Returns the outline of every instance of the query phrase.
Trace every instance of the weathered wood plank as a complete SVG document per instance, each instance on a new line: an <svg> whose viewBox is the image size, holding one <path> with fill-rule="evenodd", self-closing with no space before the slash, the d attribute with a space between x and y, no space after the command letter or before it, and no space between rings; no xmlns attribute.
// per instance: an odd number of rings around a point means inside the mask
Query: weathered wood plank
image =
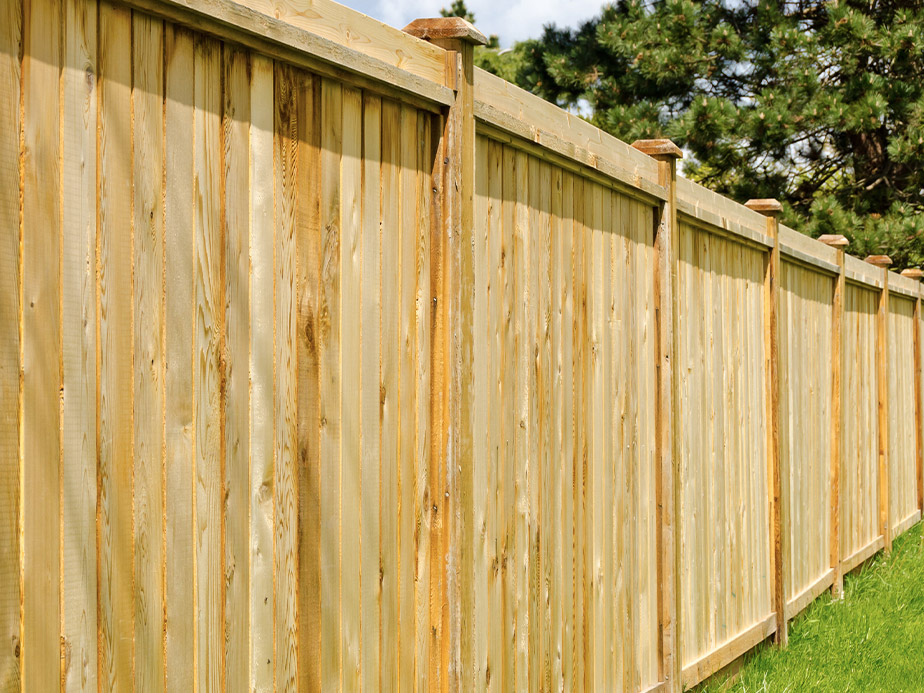
<svg viewBox="0 0 924 693"><path fill-rule="evenodd" d="M297 80L298 118L298 176L296 180L297 209L296 214L297 294L298 322L297 328L298 394L298 531L299 541L298 628L298 690L319 690L321 645L320 632L321 605L320 582L321 559L320 552L320 388L321 377L318 342L321 326L320 280L321 270L320 174L321 158L321 79L300 73Z"/></svg>
<svg viewBox="0 0 924 693"><path fill-rule="evenodd" d="M297 388L298 383L296 343L297 339L296 252L296 231L298 163L298 124L296 72L287 66L277 65L275 72L275 173L275 314L275 389L274 508L274 538L275 641L276 667L274 686L278 690L293 691L297 689L298 551Z"/></svg>
<svg viewBox="0 0 924 693"><path fill-rule="evenodd" d="M225 634L225 679L230 690L243 691L248 689L251 678L249 644L251 627L250 600L251 449L250 432L251 403L250 366L251 361L250 336L252 317L250 310L250 236L251 214L250 128L251 112L250 58L247 53L230 49L226 52L223 67L223 201L225 221L225 302L223 307L226 333L225 367L226 377L225 447L226 451L223 514L225 529L224 557L227 577L225 588L225 612L227 616Z"/></svg>
<svg viewBox="0 0 924 693"><path fill-rule="evenodd" d="M381 435L380 498L381 564L381 648L380 675L377 685L381 690L397 690L399 686L400 619L399 580L400 558L400 477L401 423L407 416L401 407L400 390L400 367L404 351L401 339L402 294L401 241L403 230L400 222L402 198L401 146L401 105L386 99L382 104L381 197L381 267L381 399L378 412Z"/></svg>
<svg viewBox="0 0 924 693"><path fill-rule="evenodd" d="M8 490L0 496L0 552L9 558L0 564L0 639L13 645L0 651L0 690L17 692L21 687L21 660L14 644L21 645L21 510L21 342L22 286L20 200L21 65L20 57L23 41L23 8L20 2L7 2L0 8L0 230L0 275L3 279L0 294L0 332L6 336L0 342L0 409L9 414L0 418L0 487ZM95 473L94 469L92 503L89 520L92 534L95 521ZM90 287L91 297L95 292L95 258L94 254ZM95 247L95 211L88 241ZM95 343L88 346L92 366L95 372ZM90 322L95 325L95 296L93 296ZM65 611L65 630L67 634L71 620ZM95 461L95 425L91 460ZM95 675L95 651L89 663ZM95 605L90 633L95 633ZM95 208L95 189L91 188L90 196ZM65 575L70 569L70 561L65 559ZM95 395L90 415L95 418ZM65 98L71 97L73 93L66 89ZM75 53L67 52L69 61ZM95 562L95 545L91 559ZM69 36L69 47L74 44Z"/></svg>
<svg viewBox="0 0 924 693"><path fill-rule="evenodd" d="M133 569L132 536L132 407L132 329L132 288L131 265L125 261L132 256L131 90L131 15L128 10L102 2L99 9L99 149L98 304L98 333L99 423L98 498L99 606L99 686L104 689L129 688L133 685L134 637L125 637L125 633L134 633L132 598Z"/></svg>
<svg viewBox="0 0 924 693"><path fill-rule="evenodd" d="M65 213L63 217L62 281L63 405L62 510L62 637L65 644L63 687L73 691L97 691L97 566L96 521L97 490L96 387L96 242L97 206L96 183L97 140L97 4L71 0L64 4L64 65L62 81L62 196ZM15 365L18 370L19 326L6 324L6 305L0 308L0 325L8 343L16 345ZM0 257L0 273L11 278L19 277L18 256L14 266L5 265L6 257ZM8 412L18 409L18 402L6 402L7 383L0 384L0 408ZM17 160L6 147L13 144L0 140L0 160ZM0 48L0 65L15 52L7 53L8 34ZM0 662L0 689L8 682L6 662ZM18 283L3 292L18 303L19 289ZM5 451L4 432L0 432L0 459L13 460ZM11 22L12 31L19 31L19 16L10 16L1 21ZM15 373L2 354L0 372ZM0 185L18 193L18 180ZM0 196L0 214L7 214L6 201ZM13 580L0 573L0 583L14 585ZM19 132L18 126L8 131L10 137ZM5 488L19 489L18 480ZM0 106L0 121L7 123L5 116ZM8 236L18 242L18 232ZM18 104L18 95L7 103Z"/></svg>
<svg viewBox="0 0 924 693"><path fill-rule="evenodd" d="M171 144L165 149L166 186L164 199L165 267L169 269L170 280L165 282L165 324L169 326L165 333L165 400L168 404L165 413L166 452L165 577L166 675L167 689L174 693L191 690L194 686L194 530L193 523L194 485L194 376L193 339L195 320L194 238L192 231L194 216L193 193L194 171L193 129L194 67L192 34L168 24L165 33L165 140Z"/></svg>
<svg viewBox="0 0 924 693"><path fill-rule="evenodd" d="M324 79L321 88L321 176L320 217L322 233L321 252L319 361L323 375L320 386L321 460L320 504L321 508L321 686L323 690L337 690L340 684L341 652L340 630L341 574L341 476L340 453L341 425L341 352L340 348L341 304L341 209L342 90L340 84Z"/></svg>
<svg viewBox="0 0 924 693"><path fill-rule="evenodd" d="M273 543L274 507L274 322L274 256L275 246L273 161L274 151L274 80L273 63L265 58L254 55L251 62L250 93L249 229L250 269L249 287L251 324L249 342L251 358L250 373L250 478L249 482L250 580L249 594L250 612L250 685L252 690L264 690L273 687L275 664L274 638Z"/></svg>
<svg viewBox="0 0 924 693"><path fill-rule="evenodd" d="M360 239L362 257L359 268L360 300L360 389L359 415L361 440L360 463L360 556L361 688L369 690L379 687L381 594L380 537L382 500L380 482L382 431L380 427L381 388L382 314L383 298L381 281L382 153L382 100L375 96L365 96L362 103L363 125L362 209Z"/></svg>
<svg viewBox="0 0 924 693"><path fill-rule="evenodd" d="M164 499L164 424L165 408L163 343L165 326L163 302L164 250L163 182L164 178L163 63L163 22L136 13L133 17L132 32L133 91L132 95L133 133L133 211L134 241L133 270L134 462L133 478L135 655L134 688L140 691L162 691L165 685L164 636L164 572L165 550L163 534Z"/></svg>
<svg viewBox="0 0 924 693"><path fill-rule="evenodd" d="M194 160L195 310L196 320L194 340L195 381L195 501L193 511L195 536L196 678L200 689L217 690L224 685L224 570L222 504L225 452L224 427L224 277L220 155L221 75L222 49L217 42L199 36L194 47L195 76L194 101Z"/></svg>
<svg viewBox="0 0 924 693"><path fill-rule="evenodd" d="M342 686L347 690L359 690L361 671L361 561L360 557L361 535L361 362L362 344L361 339L362 201L362 95L359 90L344 88L342 101L343 153L341 165L341 246L340 269L341 304L342 422L342 434L340 450L342 481L341 547L342 557L341 596ZM349 551L342 551L343 546L352 547Z"/></svg>
<svg viewBox="0 0 924 693"><path fill-rule="evenodd" d="M56 691L61 683L60 650L60 483L62 444L60 411L62 291L59 274L62 214L61 201L59 120L62 29L61 5L41 2L25 4L23 47L22 116L22 231L21 242L22 264L22 455L21 459L22 487L22 684L24 690Z"/></svg>
<svg viewBox="0 0 924 693"><path fill-rule="evenodd" d="M434 244L440 228L431 219L435 182L431 176L433 168L431 120L429 114L418 112L416 116L416 168L418 172L416 225L414 241L415 293L415 398L414 511L415 517L412 549L416 576L414 584L414 639L415 684L419 690L430 687L431 656L436 656L431 647L433 624L431 610L431 558L435 500L432 495L436 492L432 472L433 403L431 384L433 369L433 317L436 312L433 302L434 279L432 269Z"/></svg>
<svg viewBox="0 0 924 693"><path fill-rule="evenodd" d="M400 233L399 237L400 293L398 299L400 306L399 344L401 349L399 364L399 407L400 411L398 464L399 468L399 519L398 614L398 675L400 690L411 690L414 684L416 640L416 616L415 603L417 515L416 511L417 397L416 377L417 369L416 331L418 206L421 196L420 187L429 183L418 171L417 148L417 113L413 108L402 104L400 115Z"/></svg>

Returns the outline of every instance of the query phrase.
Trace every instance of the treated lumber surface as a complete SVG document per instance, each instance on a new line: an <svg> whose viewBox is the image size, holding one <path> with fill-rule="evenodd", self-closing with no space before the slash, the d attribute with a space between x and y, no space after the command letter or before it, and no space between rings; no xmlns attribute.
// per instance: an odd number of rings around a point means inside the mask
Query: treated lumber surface
<svg viewBox="0 0 924 693"><path fill-rule="evenodd" d="M917 494L916 425L916 411L914 378L909 376L909 370L912 374L915 362L915 302L893 293L889 300L887 319L888 337L886 360L887 377L888 429L889 498L888 521L894 536L898 536L894 529L919 510ZM891 290L894 275L890 274L889 285Z"/></svg>
<svg viewBox="0 0 924 693"><path fill-rule="evenodd" d="M165 555L166 689L175 693L193 689L195 647L193 506L194 502L194 360L192 350L195 319L195 293L193 224L193 90L194 86L193 35L168 25L165 31L166 75L165 140L174 144L165 151L166 182L164 204L164 252L165 270L169 268L170 282L164 282L165 328L165 441L166 499L164 525L167 551Z"/></svg>
<svg viewBox="0 0 924 693"><path fill-rule="evenodd" d="M771 633L921 517L920 288L913 276L893 274L787 229L772 230L758 213L674 176L672 143L619 143L580 119L471 67L473 29L455 20L417 22L429 44L328 2L193 0L15 0L0 9L0 295L0 484L0 546L11 557L0 570L0 690L108 690L565 689L672 691L707 677Z"/></svg>
<svg viewBox="0 0 924 693"><path fill-rule="evenodd" d="M22 267L20 261L20 199L21 65L20 59L24 25L21 3L9 1L0 10L0 279L0 331L4 336L0 343L0 485L0 552L7 558L0 563L0 637L7 645L0 650L0 686L5 690L21 690L21 565L20 548L22 499L18 491L21 486L21 361ZM95 551L91 545L82 550L83 555L92 554L95 567ZM65 621L65 632L77 632L67 630L73 619L68 617ZM95 363L95 347L90 352L91 363ZM91 411L95 419L95 397ZM65 565L66 573L71 565L69 560ZM95 444L95 430L91 444ZM95 498L92 507L95 514Z"/></svg>
<svg viewBox="0 0 924 693"><path fill-rule="evenodd" d="M249 0L239 3L228 0L121 0L127 5L230 42L241 44L264 54L339 80L357 82L366 87L412 99L419 105L450 104L453 92L445 84L445 61L441 51L419 40L329 0L315 0L311 2L279 0Z"/></svg>
<svg viewBox="0 0 924 693"><path fill-rule="evenodd" d="M697 660L684 666L683 675L683 685L687 687L705 679L709 674L718 671L764 640L776 631L776 614L770 614L733 639L700 656Z"/></svg>
<svg viewBox="0 0 924 693"><path fill-rule="evenodd" d="M132 96L133 130L133 263L133 436L134 465L133 512L135 554L134 625L135 655L134 688L147 691L162 689L165 681L164 634L164 474L163 440L164 422L164 368L163 343L165 326L163 300L164 259L163 58L163 22L141 15L133 15L132 22L133 91Z"/></svg>
<svg viewBox="0 0 924 693"><path fill-rule="evenodd" d="M249 589L251 576L250 546L250 367L251 355L249 342L251 318L249 275L250 271L250 196L235 193L250 188L250 110L249 57L245 52L228 50L225 55L223 70L224 184L223 199L226 233L224 266L225 278L224 318L226 329L226 372L225 445L224 558L228 576L225 587L226 641L225 677L230 689L245 690L250 679L249 633L250 627Z"/></svg>
<svg viewBox="0 0 924 693"><path fill-rule="evenodd" d="M783 526L785 599L789 601L831 568L831 526L833 433L828 422L832 421L836 386L832 384L831 363L839 352L832 337L834 280L830 275L813 271L804 265L789 262L788 258L781 263L780 284L779 345L780 389L780 467L783 504L788 517Z"/></svg>
<svg viewBox="0 0 924 693"><path fill-rule="evenodd" d="M59 6L43 2L27 8L23 21L23 92L20 106L22 115L21 212L22 359L21 364L21 478L22 585L22 686L24 690L55 690L60 685L60 568L58 552L50 548L59 546L60 474L62 444L60 413L61 365L61 310L62 290L59 272L62 217L60 179L59 102L59 73L61 66L62 25ZM128 606L127 623L130 629L131 615Z"/></svg>
<svg viewBox="0 0 924 693"><path fill-rule="evenodd" d="M125 258L132 258L132 152L131 109L131 13L124 8L101 2L99 6L98 219L97 319L98 327L97 367L98 371L98 481L99 649L99 686L107 688L129 688L133 686L134 639L123 635L134 632L133 606L132 437L132 294L132 268Z"/></svg>
<svg viewBox="0 0 924 693"><path fill-rule="evenodd" d="M85 77L97 69L97 9L95 4L71 0L64 7L64 61L62 79L62 112L61 173L63 206L69 212L62 218L62 370L64 393L62 432L62 639L65 644L64 687L75 691L97 691L97 566L96 521L97 492L96 381L96 231L97 94L95 81ZM18 346L18 326L0 327L7 341ZM0 272L10 278L18 276L18 267L3 267ZM0 448L0 458L13 461L14 456ZM19 286L8 290L14 300L18 298ZM6 665L0 663L0 681L8 681L3 672ZM15 402L7 410L5 401L0 406L5 411L15 411ZM13 374L15 370L0 366L0 370Z"/></svg>
<svg viewBox="0 0 924 693"><path fill-rule="evenodd" d="M486 373L489 386L475 389L476 413L496 400L505 414L511 401L517 415L485 418L485 437L474 437L474 479L487 479L492 492L485 512L476 505L476 530L489 540L486 557L475 561L484 567L475 573L473 639L478 684L505 690L531 678L561 680L568 685L643 689L658 683L659 665L655 425L656 376L655 283L650 273L641 270L655 261L653 208L490 138L479 135L476 162L476 219L486 220L475 236L475 331L490 347L474 351L476 374ZM544 473L543 447L562 450L565 462L559 473ZM521 185L528 195L522 202L509 202ZM495 634L488 625L496 613L502 625ZM493 547L498 547L500 574L495 573ZM551 510L555 531L548 531L545 518ZM496 507L496 524L488 513ZM551 613L543 614L548 599Z"/></svg>

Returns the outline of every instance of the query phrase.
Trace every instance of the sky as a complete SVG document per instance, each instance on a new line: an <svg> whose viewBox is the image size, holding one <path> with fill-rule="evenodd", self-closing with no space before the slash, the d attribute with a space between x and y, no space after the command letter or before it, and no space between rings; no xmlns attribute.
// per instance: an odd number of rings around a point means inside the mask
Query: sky
<svg viewBox="0 0 924 693"><path fill-rule="evenodd" d="M513 42L540 36L543 25L553 23L562 27L575 27L582 21L590 18L599 13L603 0L466 0L467 7L475 15L477 28L486 35L497 34L503 47L509 47ZM415 18L439 16L440 8L451 6L451 0L337 0L348 6L398 28L402 28Z"/></svg>

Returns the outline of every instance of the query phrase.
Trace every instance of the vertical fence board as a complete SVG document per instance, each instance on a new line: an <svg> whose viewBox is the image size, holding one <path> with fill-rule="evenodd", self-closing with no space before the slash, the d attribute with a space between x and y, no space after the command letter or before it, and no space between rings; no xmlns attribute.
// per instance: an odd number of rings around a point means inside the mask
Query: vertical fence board
<svg viewBox="0 0 924 693"><path fill-rule="evenodd" d="M132 257L131 180L131 16L128 10L102 2L99 11L99 130L98 323L99 336L97 362L99 383L98 422L99 451L98 470L99 485L98 516L100 653L99 684L103 689L128 689L133 685L133 638L125 635L134 631L132 605L133 564L132 551L132 386L132 269L124 259Z"/></svg>
<svg viewBox="0 0 924 693"><path fill-rule="evenodd" d="M250 683L252 691L273 687L275 667L274 634L274 474L274 324L274 262L275 240L273 156L274 152L274 69L272 61L253 55L251 67L250 104L251 113L249 170L251 183L250 198L249 244L251 259L249 288L252 322L249 335L251 412L250 424L250 584L249 591L251 624L250 643Z"/></svg>
<svg viewBox="0 0 924 693"><path fill-rule="evenodd" d="M163 636L164 573L163 504L164 359L162 345L164 323L162 286L164 278L163 211L163 23L141 15L134 15L132 31L133 45L133 112L134 126L133 149L134 221L133 293L134 335L134 533L135 587L134 604L136 661L134 688L141 691L163 690L165 683Z"/></svg>
<svg viewBox="0 0 924 693"><path fill-rule="evenodd" d="M250 680L249 636L251 629L249 587L251 579L250 566L250 468L251 464L250 417L250 333L252 318L250 311L250 196L241 192L250 189L250 61L247 53L229 50L226 54L223 69L223 158L225 226L225 312L226 345L225 356L226 382L225 445L226 451L223 512L225 527L225 560L227 580L225 588L225 647L226 683L231 690L247 690Z"/></svg>
<svg viewBox="0 0 924 693"><path fill-rule="evenodd" d="M21 405L20 392L22 287L20 203L21 64L19 58L23 40L23 8L21 2L6 2L0 12L0 235L0 275L3 279L3 288L0 292L0 331L5 336L0 342L0 408L5 414L0 419L0 550L6 558L0 566L0 637L7 645L0 650L0 691L18 691L21 686L21 627L20 617L21 595ZM95 245L95 211L90 221L89 244ZM95 471L88 482L94 486L94 497L91 509L91 533L95 510ZM89 346L95 386L95 344ZM95 672L95 652L87 665ZM95 446L95 430L91 430L91 445ZM95 205L95 188L88 192ZM90 411L95 418L95 397ZM96 286L91 282L91 301ZM95 603L92 616L95 631ZM95 55L95 40L90 44Z"/></svg>
<svg viewBox="0 0 924 693"><path fill-rule="evenodd" d="M381 324L382 306L380 229L382 194L382 102L380 98L366 95L363 100L363 148L361 237L362 257L360 267L361 300L360 317L360 424L361 440L360 463L360 557L361 687L374 690L379 684L380 660L379 654L381 593L380 564L381 493L379 475L382 461L381 456L380 404L381 396Z"/></svg>
<svg viewBox="0 0 924 693"><path fill-rule="evenodd" d="M193 523L194 481L194 362L192 351L195 317L193 170L193 113L194 79L193 36L168 24L165 34L166 73L165 124L165 168L168 173L164 199L165 263L169 278L165 283L165 357L166 361L165 386L166 475L165 556L166 679L167 689L175 693L191 690L194 685L194 530Z"/></svg>
<svg viewBox="0 0 924 693"><path fill-rule="evenodd" d="M343 157L341 165L342 197L341 256L340 260L342 311L341 319L342 407L342 435L341 442L342 488L341 544L352 548L342 552L341 599L342 677L344 690L358 690L360 683L361 651L361 562L360 558L362 493L361 480L361 335L362 205L362 95L357 89L343 89Z"/></svg>
<svg viewBox="0 0 924 693"><path fill-rule="evenodd" d="M300 74L298 82L298 152L296 252L297 260L296 298L298 313L297 335L298 453L297 459L298 479L299 594L298 603L298 690L320 690L320 614L321 610L320 571L320 372L318 342L321 324L320 296L321 255L320 196L320 78Z"/></svg>
<svg viewBox="0 0 924 693"><path fill-rule="evenodd" d="M59 80L61 65L62 20L60 5L38 2L25 4L22 113L24 119L22 133L22 342L22 527L23 555L22 578L22 678L24 690L56 691L60 683L60 600L59 587L61 424L60 418L61 356L61 289L59 273L62 213L60 201Z"/></svg>
<svg viewBox="0 0 924 693"><path fill-rule="evenodd" d="M321 458L320 504L321 508L321 685L323 690L335 690L340 686L341 570L340 558L341 528L341 478L340 455L341 420L341 360L340 347L341 301L340 291L341 279L341 191L340 162L343 132L342 127L342 90L338 83L324 79L322 83L321 193L322 262L321 267L321 324L319 340L319 359L324 375L320 384Z"/></svg>
<svg viewBox="0 0 924 693"><path fill-rule="evenodd" d="M298 518L297 421L298 383L296 343L297 336L296 257L296 231L298 163L298 122L296 72L287 66L277 65L275 72L275 127L274 166L275 194L274 349L275 371L274 391L275 419L274 466L274 555L275 643L276 665L274 686L277 690L292 691L297 690L298 548Z"/></svg>
<svg viewBox="0 0 924 693"><path fill-rule="evenodd" d="M199 689L218 690L224 683L224 571L222 505L225 448L223 436L224 418L224 271L221 209L220 130L221 106L221 45L201 36L195 43L194 138L195 327L194 343L195 377L195 498L193 510L195 538L196 672Z"/></svg>
<svg viewBox="0 0 924 693"><path fill-rule="evenodd" d="M417 405L416 375L417 371L416 345L417 255L419 189L424 183L418 173L417 148L417 115L411 107L403 106L400 113L400 226L399 247L400 283L398 301L400 305L399 332L400 355L399 360L399 407L400 412L398 464L399 486L398 494L399 502L398 524L399 540L398 591L398 676L400 690L412 689L414 682L416 641L414 636L416 623L415 597L416 569L416 537L418 518L416 505Z"/></svg>
<svg viewBox="0 0 924 693"><path fill-rule="evenodd" d="M376 686L382 690L397 690L399 685L399 616L400 612L399 591L400 542L399 479L400 469L401 421L407 416L400 406L400 364L403 350L400 338L402 269L400 263L401 233L400 217L401 183L401 106L394 101L386 100L382 102L381 142L381 221L379 239L381 257L379 269L381 288L381 371L379 375L381 392L377 413L381 436L381 463L379 472L379 517L381 537L379 552L381 563L381 640L380 675Z"/></svg>
<svg viewBox="0 0 924 693"><path fill-rule="evenodd" d="M96 259L97 59L97 5L83 0L69 0L65 5L62 148L63 230L62 275L62 322L64 407L63 412L62 502L62 636L64 644L64 687L71 691L97 690L97 633L96 460ZM18 327L1 328L7 340L18 348ZM18 277L18 267L0 268L3 276ZM0 661L0 689L4 681L5 665ZM18 286L6 292L18 301ZM0 459L14 459L6 454L0 442ZM12 24L18 30L18 17ZM7 153L0 149L0 160ZM7 488L18 490L18 483Z"/></svg>

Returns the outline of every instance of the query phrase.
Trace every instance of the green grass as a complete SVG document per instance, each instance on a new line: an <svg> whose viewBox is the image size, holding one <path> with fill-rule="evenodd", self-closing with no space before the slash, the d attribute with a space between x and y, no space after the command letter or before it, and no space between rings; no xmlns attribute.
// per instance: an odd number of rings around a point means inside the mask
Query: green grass
<svg viewBox="0 0 924 693"><path fill-rule="evenodd" d="M787 649L779 650L766 643L747 656L738 679L726 688L723 681L711 681L697 688L700 693L737 692L743 693L820 691L845 692L917 692L924 691L924 531L924 523L920 523L894 542L892 555L886 559L881 552L858 572L845 578L843 600L832 600L829 592L818 599L790 624L790 641Z"/></svg>

